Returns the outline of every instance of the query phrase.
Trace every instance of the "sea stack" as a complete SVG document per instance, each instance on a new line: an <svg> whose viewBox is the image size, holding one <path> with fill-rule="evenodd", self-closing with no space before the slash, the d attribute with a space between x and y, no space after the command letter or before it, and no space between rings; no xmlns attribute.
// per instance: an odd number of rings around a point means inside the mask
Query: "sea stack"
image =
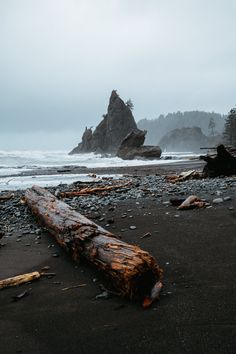
<svg viewBox="0 0 236 354"><path fill-rule="evenodd" d="M108 153L115 154L124 138L132 131L138 129L131 110L127 104L126 105L114 89L111 94L108 107L107 112L103 117L103 120L98 124L93 133L91 128L86 128L84 133L82 137L82 142L69 153L71 154L91 152L104 153Z"/></svg>
<svg viewBox="0 0 236 354"><path fill-rule="evenodd" d="M92 128L86 127L82 137L82 141L68 154L90 153L88 152L102 153L106 153L114 155L124 159L130 160L135 158L152 159L160 158L161 154L161 150L159 146L143 146L146 134L146 131L138 129L129 104L124 102L119 96L115 90L113 90L110 97L107 113L103 115L103 120L98 124L93 133Z"/></svg>

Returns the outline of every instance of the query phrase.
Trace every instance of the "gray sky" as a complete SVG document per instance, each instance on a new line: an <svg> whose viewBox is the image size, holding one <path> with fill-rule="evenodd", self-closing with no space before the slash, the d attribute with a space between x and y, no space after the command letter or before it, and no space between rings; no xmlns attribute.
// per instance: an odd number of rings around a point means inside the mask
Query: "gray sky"
<svg viewBox="0 0 236 354"><path fill-rule="evenodd" d="M154 118L169 112L191 110L202 110L226 113L236 104L236 45L235 41L236 25L235 17L236 7L236 0L62 0L0 0L0 128L0 149L17 148L41 148L43 141L44 147L69 148L79 141L85 125L97 126L106 110L111 90L115 88L123 100L131 98L134 104L134 114L136 121L143 118Z"/></svg>

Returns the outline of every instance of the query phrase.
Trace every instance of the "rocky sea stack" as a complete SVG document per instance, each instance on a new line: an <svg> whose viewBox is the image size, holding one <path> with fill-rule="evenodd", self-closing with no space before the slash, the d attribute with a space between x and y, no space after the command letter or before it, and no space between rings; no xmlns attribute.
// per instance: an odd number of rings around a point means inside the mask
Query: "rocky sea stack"
<svg viewBox="0 0 236 354"><path fill-rule="evenodd" d="M103 120L98 124L93 133L92 128L86 127L82 137L82 141L68 154L90 153L88 152L103 153L107 153L115 155L125 159L141 158L150 159L159 158L161 155L161 149L157 146L144 146L143 144L145 139L146 131L138 129L129 104L124 102L119 96L115 90L113 90L110 97L107 113L103 116Z"/></svg>
<svg viewBox="0 0 236 354"><path fill-rule="evenodd" d="M124 103L115 90L113 90L110 97L107 113L103 116L103 120L101 121L93 132L91 128L86 128L84 133L82 137L82 142L78 144L78 146L71 151L70 154L83 153L90 152L107 153L111 153L115 154L121 143L126 136L133 130L138 129L132 113L128 105Z"/></svg>

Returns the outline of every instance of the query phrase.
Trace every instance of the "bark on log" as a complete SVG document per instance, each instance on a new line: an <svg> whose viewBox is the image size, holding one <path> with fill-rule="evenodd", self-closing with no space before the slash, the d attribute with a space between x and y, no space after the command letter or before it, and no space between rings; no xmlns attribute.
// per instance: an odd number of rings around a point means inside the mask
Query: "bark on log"
<svg viewBox="0 0 236 354"><path fill-rule="evenodd" d="M160 281L162 277L162 271L153 257L148 252L144 251L137 246L129 244L120 240L113 234L107 231L74 210L67 204L59 200L53 195L41 187L35 186L27 190L25 194L26 202L33 212L47 228L51 234L55 237L58 243L71 253L74 260L78 260L82 256L98 268L104 271L110 278L114 286L122 295L141 300L151 295L152 290L156 283Z"/></svg>

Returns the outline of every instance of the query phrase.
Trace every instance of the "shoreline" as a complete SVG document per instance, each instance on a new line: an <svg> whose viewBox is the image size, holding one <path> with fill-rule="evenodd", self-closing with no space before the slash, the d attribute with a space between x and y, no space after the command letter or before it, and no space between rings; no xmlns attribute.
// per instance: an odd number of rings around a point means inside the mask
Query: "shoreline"
<svg viewBox="0 0 236 354"><path fill-rule="evenodd" d="M137 303L115 296L104 299L95 296L101 295L100 285L111 286L104 275L85 261L75 263L64 250L59 247L48 231L41 227L28 209L21 201L24 191L16 191L11 199L0 202L0 225L4 235L0 240L0 279L41 269L45 266L50 267L50 272L56 273L55 277L42 279L25 285L0 291L1 331L2 335L1 348L4 353L22 352L43 354L60 353L115 353L154 353L177 354L181 353L202 354L233 354L235 350L235 336L236 332L234 299L236 294L235 280L236 176L222 178L193 180L172 184L165 181L165 175L191 169L196 165L189 163L186 167L182 164L177 166L170 164L167 168L154 166L134 166L123 173L132 183L130 187L102 194L62 199L73 208L109 231L119 236L128 243L136 244L154 256L164 272L164 287L159 302L154 303L150 309L145 310ZM210 206L206 208L181 211L170 204L169 200L174 197L185 198L191 194L196 194L210 202ZM82 183L48 188L51 192L74 190L88 184ZM13 297L25 291L29 293L19 301L11 301ZM115 183L115 180L99 180L105 185ZM82 287L61 291L65 288L75 286L79 284L86 284ZM217 198L222 198L222 202L218 204L212 201ZM147 232L150 236L143 238ZM95 169L98 175L100 169Z"/></svg>
<svg viewBox="0 0 236 354"><path fill-rule="evenodd" d="M69 165L50 167L38 167L30 169L26 171L21 172L19 167L19 173L16 174L0 175L1 178L17 177L30 176L50 175L62 173L69 174L83 174L87 173L106 174L129 174L127 173L134 174L138 172L143 175L146 173L154 174L157 173L164 173L174 171L178 171L182 169L198 169L203 167L205 163L204 161L197 159L188 160L178 161L168 162L157 164L142 164L135 166L119 166L97 167L89 167L83 166Z"/></svg>
<svg viewBox="0 0 236 354"><path fill-rule="evenodd" d="M170 163L159 164L141 165L136 166L94 167L92 168L72 165L68 165L61 167L57 167L37 168L10 175L5 175L0 177L0 191L9 191L24 190L31 187L34 184L38 184L41 186L56 186L62 184L70 184L77 181L89 181L94 182L92 176L99 178L112 176L114 179L121 178L128 175L133 176L161 175L178 174L187 170L193 169L201 172L205 163L205 162L198 160L190 160L186 161L174 161Z"/></svg>

